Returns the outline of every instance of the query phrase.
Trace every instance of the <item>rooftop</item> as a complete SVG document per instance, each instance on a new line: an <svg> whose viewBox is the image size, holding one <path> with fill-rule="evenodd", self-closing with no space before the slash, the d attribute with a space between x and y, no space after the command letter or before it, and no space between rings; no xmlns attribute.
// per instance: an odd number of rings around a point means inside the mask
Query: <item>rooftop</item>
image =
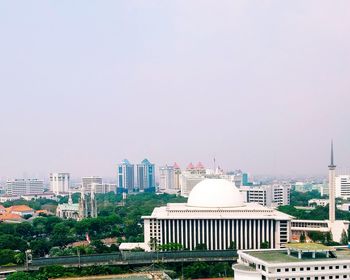
<svg viewBox="0 0 350 280"><path fill-rule="evenodd" d="M312 259L312 252L307 252L303 253L302 257L300 260L297 253L291 253L289 256L286 249L274 250L247 251L243 252L247 254L260 260L270 264L281 264L301 262L308 262L325 261L329 262L343 260L350 260L350 249L343 247L345 248L338 248L334 253L333 251L328 258L324 252L316 252L316 257Z"/></svg>

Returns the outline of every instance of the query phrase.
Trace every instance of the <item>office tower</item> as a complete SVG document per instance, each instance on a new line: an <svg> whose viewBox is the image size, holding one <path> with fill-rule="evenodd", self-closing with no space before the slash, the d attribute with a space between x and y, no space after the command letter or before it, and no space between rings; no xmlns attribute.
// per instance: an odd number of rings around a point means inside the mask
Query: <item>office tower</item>
<svg viewBox="0 0 350 280"><path fill-rule="evenodd" d="M44 185L43 180L33 179L15 179L13 180L8 180L6 183L6 193L9 195L19 195L32 194L36 194L43 193L44 191Z"/></svg>
<svg viewBox="0 0 350 280"><path fill-rule="evenodd" d="M92 184L102 184L102 178L97 176L91 176L89 177L83 177L82 180L82 186L86 192L90 192L91 190Z"/></svg>
<svg viewBox="0 0 350 280"><path fill-rule="evenodd" d="M56 194L67 193L69 192L70 178L70 174L68 173L50 173L50 189L52 192Z"/></svg>
<svg viewBox="0 0 350 280"><path fill-rule="evenodd" d="M169 166L167 165L159 168L159 190L165 192L170 192L175 190L175 171L173 166Z"/></svg>
<svg viewBox="0 0 350 280"><path fill-rule="evenodd" d="M255 202L265 206L271 207L275 207L285 205L290 205L290 197L291 185L287 184L272 184L274 185L251 186L243 186L239 188L244 197L246 202Z"/></svg>
<svg viewBox="0 0 350 280"><path fill-rule="evenodd" d="M335 171L336 167L334 164L333 145L333 140L331 143L331 161L329 167L328 165L329 171L329 221L332 223L334 223L335 219Z"/></svg>
<svg viewBox="0 0 350 280"><path fill-rule="evenodd" d="M238 189L230 182L224 179L205 179L196 185L191 192L186 203L170 203L165 206L155 208L150 216L143 216L144 224L144 239L148 250L154 250L150 245L153 239L160 245L175 243L180 243L184 249L194 250L200 245L205 245L208 250L225 250L233 247L240 250L245 249L260 249L264 243L270 248L280 248L285 246L290 240L290 222L292 217L276 210L259 205L255 203L244 203L241 195Z"/></svg>
<svg viewBox="0 0 350 280"><path fill-rule="evenodd" d="M155 191L155 165L151 163L146 159L145 159L140 163L142 164L137 164L137 187L138 191L153 192Z"/></svg>
<svg viewBox="0 0 350 280"><path fill-rule="evenodd" d="M91 188L93 188L95 189L95 193L100 193L104 194L107 193L112 192L116 193L117 189L117 188L116 184L112 184L102 183L103 184L97 183L93 183L92 185L91 183Z"/></svg>
<svg viewBox="0 0 350 280"><path fill-rule="evenodd" d="M118 165L117 175L117 179L118 193L127 192L131 192L133 191L135 186L134 181L134 165L130 163L127 159L124 159L121 164Z"/></svg>
<svg viewBox="0 0 350 280"><path fill-rule="evenodd" d="M347 199L350 198L350 175L338 175L336 176L335 177L335 196L343 199Z"/></svg>

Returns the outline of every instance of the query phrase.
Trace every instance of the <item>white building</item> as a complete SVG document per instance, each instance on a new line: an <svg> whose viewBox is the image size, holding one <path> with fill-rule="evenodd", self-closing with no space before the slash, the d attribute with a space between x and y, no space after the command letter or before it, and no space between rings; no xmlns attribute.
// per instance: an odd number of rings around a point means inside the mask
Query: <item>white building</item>
<svg viewBox="0 0 350 280"><path fill-rule="evenodd" d="M311 199L308 201L308 205L311 206L313 205L325 207L326 206L329 204L329 199Z"/></svg>
<svg viewBox="0 0 350 280"><path fill-rule="evenodd" d="M181 195L187 197L189 197L188 196L192 190L197 184L205 179L205 176L200 174L192 174L191 172L185 171L181 173L180 177Z"/></svg>
<svg viewBox="0 0 350 280"><path fill-rule="evenodd" d="M92 186L93 184L102 185L103 183L103 179L101 177L97 176L91 176L87 177L83 177L82 179L82 183L81 185L85 192L91 192Z"/></svg>
<svg viewBox="0 0 350 280"><path fill-rule="evenodd" d="M169 166L167 165L159 168L159 190L160 192L171 193L175 193L178 191L175 187L175 170L173 166Z"/></svg>
<svg viewBox="0 0 350 280"><path fill-rule="evenodd" d="M34 179L16 179L12 180L8 180L6 183L6 193L10 195L22 195L26 194L43 193L44 191L44 184L42 180Z"/></svg>
<svg viewBox="0 0 350 280"><path fill-rule="evenodd" d="M350 175L337 175L339 176L335 176L335 193L336 197L339 197L345 199L350 198Z"/></svg>
<svg viewBox="0 0 350 280"><path fill-rule="evenodd" d="M255 202L265 206L272 207L277 207L283 205L290 205L290 194L291 186L287 185L273 184L275 185L252 186L241 186L240 191L244 194L245 202Z"/></svg>
<svg viewBox="0 0 350 280"><path fill-rule="evenodd" d="M319 244L301 243L289 244L287 249L273 250L262 250L258 251L254 250L241 251L237 252L239 256L238 263L233 266L235 274L235 280L311 280L350 279L350 253L349 249L344 248L336 250L332 248Z"/></svg>
<svg viewBox="0 0 350 280"><path fill-rule="evenodd" d="M155 249L155 244L162 245L170 243L180 243L185 249L194 250L198 244L205 244L208 250L222 250L230 248L233 244L237 249L246 249L250 248L255 249L260 248L262 243L267 242L271 248L279 248L284 246L290 239L290 216L270 208L265 207L256 203L244 203L242 196L238 189L229 181L222 179L206 179L194 187L189 196L187 203L170 203L163 207L159 207L155 208L150 216L143 216L144 224L144 239L149 251Z"/></svg>
<svg viewBox="0 0 350 280"><path fill-rule="evenodd" d="M57 195L60 194L69 192L70 180L70 174L68 173L50 173L50 190Z"/></svg>
<svg viewBox="0 0 350 280"><path fill-rule="evenodd" d="M105 194L111 192L117 193L117 186L116 184L112 184L102 183L103 184L97 183L92 183L90 187L90 192L91 190L91 188L95 190L95 193L100 193Z"/></svg>

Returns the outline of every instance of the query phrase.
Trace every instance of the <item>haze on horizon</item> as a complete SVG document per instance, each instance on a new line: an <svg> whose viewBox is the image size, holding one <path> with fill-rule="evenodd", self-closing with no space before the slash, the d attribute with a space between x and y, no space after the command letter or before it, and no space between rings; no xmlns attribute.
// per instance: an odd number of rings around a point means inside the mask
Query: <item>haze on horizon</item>
<svg viewBox="0 0 350 280"><path fill-rule="evenodd" d="M326 174L329 161L330 138L334 138L336 165L350 166L349 126L350 114L350 1L344 1L90 1L0 1L0 91L1 111L0 177L45 176L50 172L63 171L71 172L73 176L115 176L117 163L126 158L135 163L147 158L158 165L178 163L183 167L189 162L201 161L211 167L214 157L225 170L240 168L254 174Z"/></svg>

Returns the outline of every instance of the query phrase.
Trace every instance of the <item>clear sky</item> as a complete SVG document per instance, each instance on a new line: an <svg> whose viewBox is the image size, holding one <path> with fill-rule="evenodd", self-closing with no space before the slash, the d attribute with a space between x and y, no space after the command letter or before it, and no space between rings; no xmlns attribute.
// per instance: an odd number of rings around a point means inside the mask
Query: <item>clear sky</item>
<svg viewBox="0 0 350 280"><path fill-rule="evenodd" d="M201 161L208 166L212 165L213 156L224 169L241 168L255 174L326 174L329 157L329 144L332 137L335 142L336 164L350 167L350 1L279 1L207 1L203 0L193 1L87 1L25 1L5 0L0 2L0 177L45 176L52 171L69 171L74 176L97 175L114 177L117 163L126 158L136 163L146 157L157 164L178 162L182 167L189 162Z"/></svg>

